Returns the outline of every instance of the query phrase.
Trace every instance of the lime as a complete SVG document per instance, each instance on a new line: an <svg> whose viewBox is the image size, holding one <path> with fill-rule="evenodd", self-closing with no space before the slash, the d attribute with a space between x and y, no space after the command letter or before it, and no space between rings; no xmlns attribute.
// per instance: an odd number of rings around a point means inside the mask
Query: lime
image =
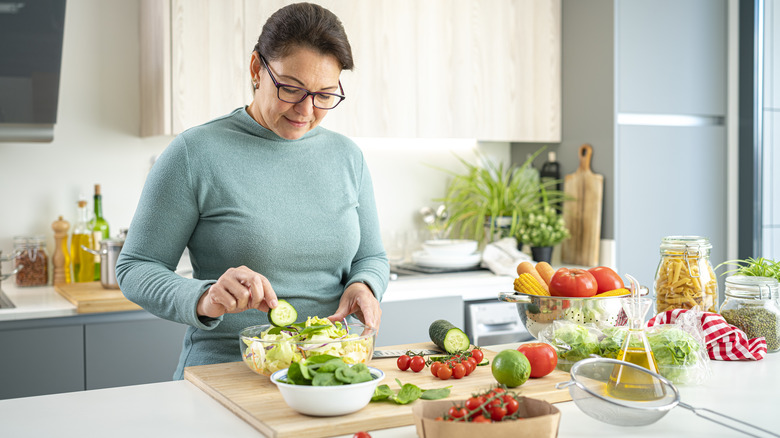
<svg viewBox="0 0 780 438"><path fill-rule="evenodd" d="M493 375L497 382L506 386L512 388L522 385L528 380L531 370L531 366L526 356L521 352L514 349L508 349L500 352L496 355L492 362L491 370Z"/></svg>

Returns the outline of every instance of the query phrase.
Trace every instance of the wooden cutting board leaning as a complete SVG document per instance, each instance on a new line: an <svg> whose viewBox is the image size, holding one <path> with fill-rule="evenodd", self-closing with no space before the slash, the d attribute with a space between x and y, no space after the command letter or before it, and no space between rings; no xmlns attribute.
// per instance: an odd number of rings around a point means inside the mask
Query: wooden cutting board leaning
<svg viewBox="0 0 780 438"><path fill-rule="evenodd" d="M300 414L288 407L278 390L268 377L259 375L250 370L243 362L228 363L185 368L184 378L211 396L267 437L325 437L349 434L361 430L374 430L415 424L411 408L424 400L418 400L407 405L399 405L389 402L373 402L356 413L334 417L314 417ZM479 367L470 375L458 380L450 379L445 381L432 376L428 367L418 373L398 370L395 357L371 360L368 365L381 369L387 375L380 384L387 384L395 391L400 389L394 379L398 379L403 383L412 383L423 389L443 388L451 385L451 396L446 400L465 400L473 393L490 387L496 383L488 366ZM569 381L569 374L556 370L551 374L539 379L530 379L523 385L513 390L519 394L553 403L571 400L568 390L555 389L555 383ZM386 347L390 350L436 348L433 342ZM497 352L485 350L485 357L491 361Z"/></svg>
<svg viewBox="0 0 780 438"><path fill-rule="evenodd" d="M579 149L579 167L574 173L564 176L564 192L574 200L564 202L563 209L563 216L565 223L571 234L570 238L562 242L561 253L561 261L565 264L570 264L591 267L599 265L599 257L604 177L591 171L592 146L584 143Z"/></svg>
<svg viewBox="0 0 780 438"><path fill-rule="evenodd" d="M125 298L122 292L118 289L107 289L102 286L100 282L85 282L81 283L59 284L54 286L55 290L70 302L76 306L77 313L87 313L110 312L136 310L140 310L141 307Z"/></svg>

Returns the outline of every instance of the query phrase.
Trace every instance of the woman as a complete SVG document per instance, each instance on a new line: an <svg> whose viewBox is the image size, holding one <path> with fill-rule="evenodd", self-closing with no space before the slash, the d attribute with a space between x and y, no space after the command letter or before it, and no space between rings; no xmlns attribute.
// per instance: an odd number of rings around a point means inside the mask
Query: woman
<svg viewBox="0 0 780 438"><path fill-rule="evenodd" d="M181 380L185 366L240 360L238 332L245 327L267 323L267 312L283 297L295 307L301 320L313 315L339 321L352 313L369 326L379 328L381 310L378 303L387 285L389 267L381 241L371 179L360 149L349 139L318 126L327 113L343 99L340 71L354 68L349 42L338 18L320 6L302 3L282 8L267 19L249 63L254 97L250 105L178 135L156 162L148 178L116 268L118 283L127 297L155 315L189 325L174 378ZM194 279L181 278L174 271L185 247L189 249Z"/></svg>

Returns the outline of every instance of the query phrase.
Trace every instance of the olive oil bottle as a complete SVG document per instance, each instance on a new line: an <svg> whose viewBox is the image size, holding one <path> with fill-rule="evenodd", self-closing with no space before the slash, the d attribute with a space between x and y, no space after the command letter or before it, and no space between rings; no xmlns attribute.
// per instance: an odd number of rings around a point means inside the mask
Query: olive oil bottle
<svg viewBox="0 0 780 438"><path fill-rule="evenodd" d="M94 196L93 200L94 206L94 216L89 222L88 227L92 234L92 250L100 251L100 244L101 240L109 239L110 235L109 224L103 216L102 205L102 196L100 184L95 184L94 189ZM94 281L100 281L101 269L100 265L101 261L100 255L93 255L94 271Z"/></svg>
<svg viewBox="0 0 780 438"><path fill-rule="evenodd" d="M94 281L94 256L82 248L82 244L88 248L93 248L93 236L88 226L87 211L87 201L82 199L78 203L78 214L71 238L71 245L70 250L73 273L72 277L74 282L90 282Z"/></svg>

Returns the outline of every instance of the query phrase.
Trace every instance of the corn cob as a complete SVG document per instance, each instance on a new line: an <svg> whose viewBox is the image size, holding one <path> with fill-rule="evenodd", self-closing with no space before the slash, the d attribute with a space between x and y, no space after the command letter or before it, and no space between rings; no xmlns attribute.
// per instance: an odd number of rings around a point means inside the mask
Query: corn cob
<svg viewBox="0 0 780 438"><path fill-rule="evenodd" d="M602 297L620 296L630 294L629 290L625 288L619 288L613 290L607 291L594 295L595 298Z"/></svg>
<svg viewBox="0 0 780 438"><path fill-rule="evenodd" d="M532 275L527 273L523 273L516 278L514 282L514 289L519 292L534 295L546 296L550 296L550 293L544 289L541 285Z"/></svg>

